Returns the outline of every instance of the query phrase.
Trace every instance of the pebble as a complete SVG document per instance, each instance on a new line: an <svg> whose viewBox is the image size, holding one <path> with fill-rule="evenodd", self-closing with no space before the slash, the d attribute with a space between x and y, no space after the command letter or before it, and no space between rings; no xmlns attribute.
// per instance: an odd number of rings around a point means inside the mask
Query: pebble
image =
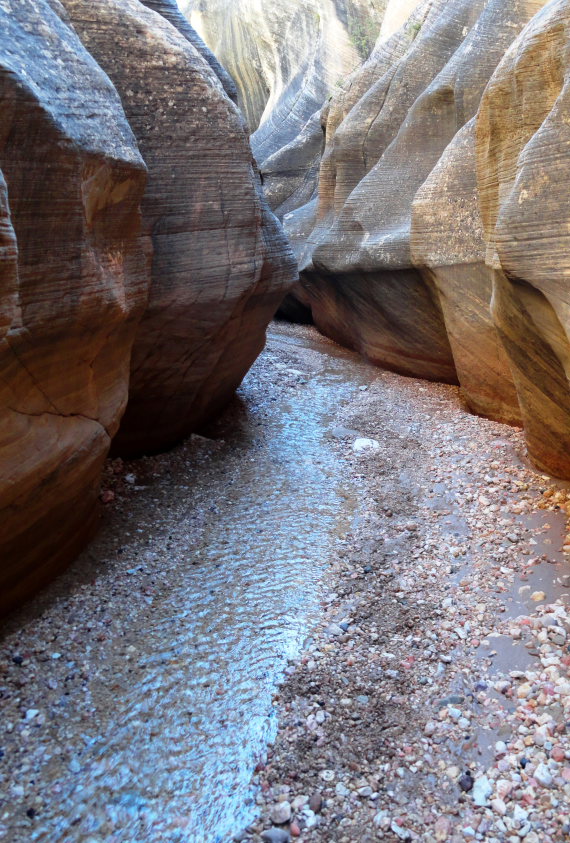
<svg viewBox="0 0 570 843"><path fill-rule="evenodd" d="M472 774L467 770L464 774L462 774L458 781L459 786L463 792L470 792L473 788L474 784L474 780Z"/></svg>
<svg viewBox="0 0 570 843"><path fill-rule="evenodd" d="M368 438L357 438L353 443L352 448L354 452L359 453L361 452L379 450L380 448L380 443L376 440Z"/></svg>
<svg viewBox="0 0 570 843"><path fill-rule="evenodd" d="M291 819L292 812L291 805L288 801L284 801L275 804L272 808L270 814L272 822L278 825L286 823Z"/></svg>
<svg viewBox="0 0 570 843"><path fill-rule="evenodd" d="M261 833L261 839L266 843L289 843L291 836L288 830L277 828L271 828Z"/></svg>
<svg viewBox="0 0 570 843"><path fill-rule="evenodd" d="M533 776L542 786L547 787L551 787L553 780L553 778L548 768L544 763L540 763L534 771Z"/></svg>
<svg viewBox="0 0 570 843"><path fill-rule="evenodd" d="M474 803L480 807L484 807L488 805L488 800L493 791L492 787L487 776L481 776L475 780L472 790L472 795Z"/></svg>
<svg viewBox="0 0 570 843"><path fill-rule="evenodd" d="M319 814L321 812L322 806L323 801L321 793L315 793L310 797L309 802L309 807L315 814Z"/></svg>

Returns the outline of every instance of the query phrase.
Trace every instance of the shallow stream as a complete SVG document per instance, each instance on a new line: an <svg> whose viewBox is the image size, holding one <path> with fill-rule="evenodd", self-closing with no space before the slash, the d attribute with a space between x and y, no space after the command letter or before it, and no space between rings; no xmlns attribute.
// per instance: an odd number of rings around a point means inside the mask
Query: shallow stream
<svg viewBox="0 0 570 843"><path fill-rule="evenodd" d="M343 470L330 439L338 406L375 377L374 371L332 345L300 339L276 325L270 332L268 347L240 389L239 400L216 428L170 455L129 465L123 506L111 511L94 543L68 574L11 622L3 648L11 670L23 678L21 696L7 700L2 743L12 775L1 784L0 837L14 843L33 841L100 843L142 843L161 840L206 843L226 842L256 815L251 775L276 730L272 699L289 660L297 655L319 609L322 577L335 542L349 528L354 510L353 490L343 486ZM279 357L283 348L301 362L293 369ZM23 654L23 664L10 663L15 654Z"/></svg>

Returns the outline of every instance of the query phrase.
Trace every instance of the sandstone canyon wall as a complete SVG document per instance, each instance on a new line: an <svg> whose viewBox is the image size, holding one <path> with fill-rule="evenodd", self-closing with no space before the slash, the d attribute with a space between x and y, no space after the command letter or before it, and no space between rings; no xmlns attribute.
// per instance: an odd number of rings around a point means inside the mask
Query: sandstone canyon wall
<svg viewBox="0 0 570 843"><path fill-rule="evenodd" d="M306 234L305 210L300 211L303 227L299 252L304 297L309 297L314 320L324 332L361 351L369 360L405 374L452 382L456 379L456 366L438 293L431 277L414 258L411 247L413 204L416 194L462 126L476 114L485 85L515 35L540 7L540 2L449 0L428 0L418 7L405 26L388 41L380 43L367 63L328 107L326 148L323 155L314 229ZM285 219L286 228L299 240L296 213Z"/></svg>
<svg viewBox="0 0 570 843"><path fill-rule="evenodd" d="M382 23L387 0L222 0L182 0L182 8L236 81L240 93L239 100L253 133L252 148L264 177L264 184L271 207L280 215L279 207L299 183L301 194L295 205L301 204L309 184L315 180L321 136L318 114L323 104L370 52ZM284 156L277 160L272 157L276 151L285 149L289 144L297 148L294 162ZM304 163L298 152L304 146Z"/></svg>
<svg viewBox="0 0 570 843"><path fill-rule="evenodd" d="M272 126L273 115L283 117L266 91L254 95L268 106L264 118L270 130L259 133L263 176L271 205L283 220L300 265L301 281L283 309L298 318L311 317L322 332L359 351L371 361L406 374L459 383L470 409L492 418L525 425L530 455L538 466L560 476L570 477L570 406L567 325L566 100L568 3L557 0L425 0L419 3L390 3L384 11L381 33L370 57L323 99L322 106L282 134ZM285 26L276 37L261 20L258 31L276 54L282 53L289 34ZM240 81L260 70L242 51L237 59ZM219 14L219 2L209 5L213 19Z"/></svg>
<svg viewBox="0 0 570 843"><path fill-rule="evenodd" d="M262 196L242 118L209 66L182 32L149 7L165 8L165 3L130 0L62 0L83 42L114 82L150 173L142 207L144 227L152 237L153 255L150 300L134 344L128 406L114 445L115 452L130 455L159 451L176 443L221 408L228 400L263 347L266 326L296 275L293 257Z"/></svg>
<svg viewBox="0 0 570 843"><path fill-rule="evenodd" d="M570 200L569 196L570 162L570 55L570 3L566 0L552 0L533 20L499 66L484 95L477 125L477 160L482 218L487 248L487 262L493 273L493 315L509 360L517 389L530 455L537 466L558 476L570 478L570 347L568 335L570 327Z"/></svg>
<svg viewBox="0 0 570 843"><path fill-rule="evenodd" d="M266 326L297 271L282 230L263 199L244 123L232 100L232 82L170 0L64 0L7 0L1 5L0 72L0 262L2 277L0 289L0 613L10 608L71 560L95 526L101 467L113 438L121 453L157 451L179 441L226 402L263 346ZM128 399L128 410L116 435Z"/></svg>
<svg viewBox="0 0 570 843"><path fill-rule="evenodd" d="M114 88L71 29L65 25L47 0L11 0L0 5L2 36L0 40L0 165L5 179L1 188L0 313L0 613L50 577L77 552L93 529L101 467L127 401L130 352L137 324L147 300L148 267L141 236L139 207L146 181L146 169Z"/></svg>

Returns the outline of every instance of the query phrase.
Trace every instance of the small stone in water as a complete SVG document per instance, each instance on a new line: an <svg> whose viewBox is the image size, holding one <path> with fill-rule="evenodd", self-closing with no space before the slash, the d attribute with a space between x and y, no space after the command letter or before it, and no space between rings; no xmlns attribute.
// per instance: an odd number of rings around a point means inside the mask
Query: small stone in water
<svg viewBox="0 0 570 843"><path fill-rule="evenodd" d="M357 452L362 452L372 450L377 450L380 448L380 444L377 440L366 438L357 438L353 443L352 447L353 451Z"/></svg>

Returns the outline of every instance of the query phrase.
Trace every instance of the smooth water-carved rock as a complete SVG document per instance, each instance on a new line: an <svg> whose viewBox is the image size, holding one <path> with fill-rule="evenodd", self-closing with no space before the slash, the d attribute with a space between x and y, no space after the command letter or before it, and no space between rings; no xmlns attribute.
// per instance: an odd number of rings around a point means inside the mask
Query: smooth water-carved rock
<svg viewBox="0 0 570 843"><path fill-rule="evenodd" d="M240 92L240 104L253 131L252 148L262 170L264 161L275 152L293 141L314 113L372 49L382 21L386 0L219 0L184 0L182 6L192 23L236 81Z"/></svg>
<svg viewBox="0 0 570 843"><path fill-rule="evenodd" d="M569 198L570 117L568 42L570 35L570 3L565 0L554 0L534 18L497 69L484 96L477 127L478 174L482 216L487 244L487 262L494 272L493 314L510 362L520 403L530 456L539 467L561 477L570 477L570 346L568 338L570 311L568 278L570 273Z"/></svg>
<svg viewBox="0 0 570 843"><path fill-rule="evenodd" d="M328 110L326 146L322 161L315 227L304 243L298 233L297 213L285 218L286 230L292 232L300 263L303 304L309 299L315 323L325 333L361 351L368 359L401 373L450 382L456 380L456 369L438 294L430 274L417 267L410 248L413 203L416 194L462 126L475 115L485 85L508 45L542 2L508 0L425 0L399 32L376 47L371 57L332 102Z"/></svg>
<svg viewBox="0 0 570 843"><path fill-rule="evenodd" d="M0 6L2 34L0 41L0 166L5 177L0 189L0 612L6 611L68 563L89 537L96 519L101 467L126 404L131 345L148 293L148 263L141 240L139 207L147 174L115 90L74 33L53 10L61 8L55 0L5 0Z"/></svg>
<svg viewBox="0 0 570 843"><path fill-rule="evenodd" d="M448 146L440 160L416 195L413 204L411 247L413 259L428 282L434 284L438 293L463 395L468 405L475 413L508 423L520 423L520 409L507 357L494 324L490 307L492 292L492 271L485 263L486 248L478 202L475 151L475 118L472 118Z"/></svg>
<svg viewBox="0 0 570 843"><path fill-rule="evenodd" d="M236 106L228 99L215 73L185 36L167 20L135 0L63 0L82 41L115 83L150 173L142 207L144 226L152 237L154 251L150 300L134 346L129 402L114 449L124 454L155 452L171 446L204 422L227 402L264 345L266 326L296 274L293 258L279 226L262 199L244 124Z"/></svg>

